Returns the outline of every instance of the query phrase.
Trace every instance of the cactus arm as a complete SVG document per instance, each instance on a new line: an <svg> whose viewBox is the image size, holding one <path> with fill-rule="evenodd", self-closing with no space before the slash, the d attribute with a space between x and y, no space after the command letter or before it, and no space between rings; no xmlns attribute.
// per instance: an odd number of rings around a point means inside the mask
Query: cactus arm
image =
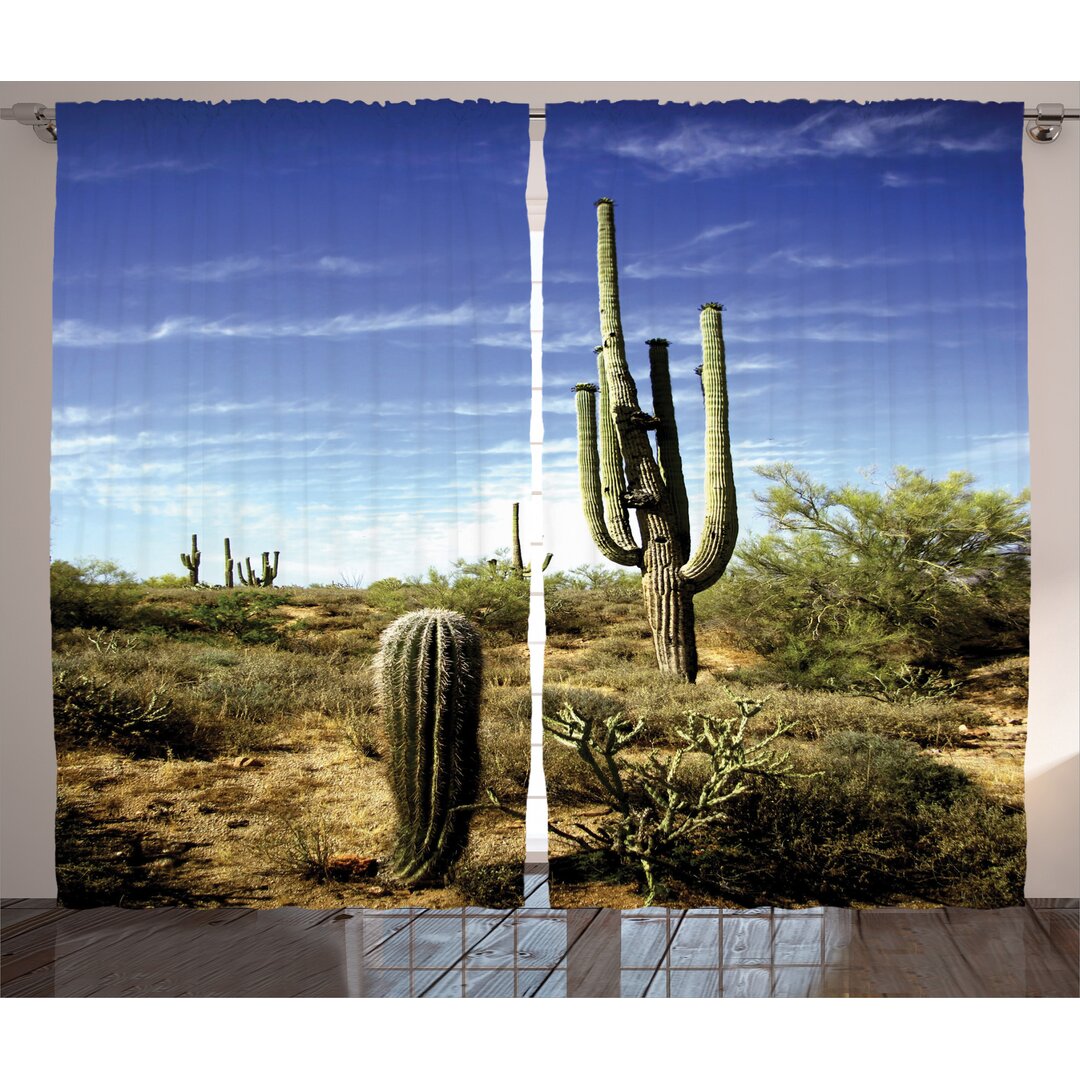
<svg viewBox="0 0 1080 1080"><path fill-rule="evenodd" d="M250 585L251 583L249 579L245 577L243 564L238 562L236 565L236 569L242 584L246 586ZM250 562L248 564L250 568Z"/></svg>
<svg viewBox="0 0 1080 1080"><path fill-rule="evenodd" d="M266 583L267 585L271 585L278 575L279 561L280 551L274 551L274 557L269 579Z"/></svg>
<svg viewBox="0 0 1080 1080"><path fill-rule="evenodd" d="M234 588L234 562L231 553L231 549L230 538L226 537L224 540L224 548L225 588Z"/></svg>
<svg viewBox="0 0 1080 1080"><path fill-rule="evenodd" d="M578 454L578 468L583 508L591 536L604 557L619 565L641 566L642 552L636 547L628 549L616 542L609 531L605 519L601 486L596 417L596 401L597 385L589 383L581 383L574 386L577 414Z"/></svg>
<svg viewBox="0 0 1080 1080"><path fill-rule="evenodd" d="M547 552L541 566L541 573L547 570L551 562L553 557L553 553Z"/></svg>
<svg viewBox="0 0 1080 1080"><path fill-rule="evenodd" d="M622 456L619 446L618 437L611 411L609 382L607 376L602 345L596 348L599 391L599 433L601 478L605 515L610 534L618 546L628 551L635 549L637 544L630 526L629 513L626 503L626 485Z"/></svg>
<svg viewBox="0 0 1080 1080"><path fill-rule="evenodd" d="M640 409L636 387L627 362L620 310L613 200L600 198L597 203L598 237L597 256L601 330L605 370L610 396L610 410L617 431L619 445L624 462L628 491L624 501L625 505L641 508L652 508L660 505L665 495L663 480L653 455L648 433L651 422Z"/></svg>
<svg viewBox="0 0 1080 1080"><path fill-rule="evenodd" d="M701 308L702 353L703 357L702 374L706 415L705 454L705 484L706 506L701 538L696 552L681 568L680 577L700 592L715 583L724 572L734 550L738 533L738 524L729 429L725 358L720 304L706 304Z"/></svg>
<svg viewBox="0 0 1080 1080"><path fill-rule="evenodd" d="M684 560L689 557L691 546L689 507L680 449L671 385L667 340L659 338L648 340L653 409L659 424L656 433L657 461L671 500L677 535L681 549L680 558Z"/></svg>
<svg viewBox="0 0 1080 1080"><path fill-rule="evenodd" d="M251 563L250 557L246 557L245 560L248 575L247 584L254 586L261 584L254 572Z"/></svg>
<svg viewBox="0 0 1080 1080"><path fill-rule="evenodd" d="M197 534L192 534L191 543L191 554L181 553L180 558L182 563L189 573L189 583L196 586L199 582L199 568L201 561L201 553L198 549L197 538Z"/></svg>

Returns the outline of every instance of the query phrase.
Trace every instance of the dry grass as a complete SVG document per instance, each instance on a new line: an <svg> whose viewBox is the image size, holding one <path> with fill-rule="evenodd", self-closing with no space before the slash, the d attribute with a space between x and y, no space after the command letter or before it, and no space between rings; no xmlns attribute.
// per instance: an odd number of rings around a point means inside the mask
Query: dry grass
<svg viewBox="0 0 1080 1080"><path fill-rule="evenodd" d="M673 732L689 713L732 715L731 695L769 701L756 723L762 734L780 717L796 725L786 745L811 770L819 767L820 747L844 733L916 744L921 754L942 766L955 766L974 782L974 799L995 819L987 825L986 843L1009 859L1015 832L997 822L1023 808L1023 756L1026 731L1026 658L1016 657L969 670L955 696L896 704L841 692L800 690L767 680L759 657L733 645L720 627L706 622L697 633L702 672L693 687L663 679L656 670L652 643L638 604L572 596L556 623L568 629L549 633L545 670L545 714L553 715L563 703L606 717L618 711L644 724L642 753L665 753L674 745ZM621 869L581 855L580 847L552 832L553 902L570 906L634 906L641 903L640 886ZM547 739L544 757L553 827L571 833L577 820L589 825L603 813L603 799L591 770L573 751ZM679 905L751 902L734 890L717 892L684 883L671 900ZM986 815L957 809L956 821L977 831ZM996 897L1011 886L998 881L987 885L985 895ZM900 903L923 904L916 890ZM793 905L813 902L812 897L788 897ZM978 835L961 838L978 846Z"/></svg>
<svg viewBox="0 0 1080 1080"><path fill-rule="evenodd" d="M62 745L58 750L61 866L69 902L236 904L261 907L282 906L452 907L474 902L468 882L524 857L524 829L521 821L493 811L475 814L470 831L464 884L409 891L400 888L383 872L344 877L325 873L328 858L345 857L338 866L385 861L393 847L395 815L387 778L388 752L376 706L371 663L380 633L393 615L376 611L351 590L296 590L274 613L284 616L274 644L245 644L230 637L189 628L167 633L143 630L103 637L75 629L57 639L54 660L57 673L112 680L137 697L162 687L174 707L191 720L199 737L199 756L137 759L102 745ZM481 734L483 779L505 803L523 808L529 754L527 717L519 698L528 696L526 647L500 642L485 650L486 671ZM187 590L155 590L141 602L180 621L206 596Z"/></svg>

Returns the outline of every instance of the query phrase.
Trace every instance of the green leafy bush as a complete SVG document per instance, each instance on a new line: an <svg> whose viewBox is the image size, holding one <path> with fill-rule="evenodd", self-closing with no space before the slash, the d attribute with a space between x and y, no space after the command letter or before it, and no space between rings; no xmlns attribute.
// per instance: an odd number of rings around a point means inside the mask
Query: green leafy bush
<svg viewBox="0 0 1080 1080"><path fill-rule="evenodd" d="M143 579L142 585L152 588L186 588L190 587L190 583L188 575L183 575L172 573L165 573Z"/></svg>
<svg viewBox="0 0 1080 1080"><path fill-rule="evenodd" d="M191 619L204 628L214 633L227 634L246 644L273 644L280 639L279 624L285 620L282 616L274 613L273 609L286 602L287 598L277 594L230 590L217 595L211 600L195 606L191 611Z"/></svg>
<svg viewBox="0 0 1080 1080"><path fill-rule="evenodd" d="M50 591L52 622L54 630L64 630L79 627L98 629L117 629L131 624L132 605L140 593L134 577L114 563L101 560L85 560L75 564L61 560L53 560L50 566Z"/></svg>
<svg viewBox="0 0 1080 1080"><path fill-rule="evenodd" d="M698 598L699 618L717 620L766 657L774 675L798 686L862 687L912 664L934 673L946 670L960 657L990 656L1025 648L1028 622L1030 526L1026 495L973 489L973 476L955 471L939 482L911 469L897 468L891 480L881 488L827 487L785 463L757 470L774 485L756 497L773 530L740 545L738 562L714 589Z"/></svg>
<svg viewBox="0 0 1080 1080"><path fill-rule="evenodd" d="M365 601L381 611L394 616L426 607L450 609L459 612L477 624L481 631L521 641L526 637L529 606L528 581L516 575L508 562L497 562L494 566L485 562L470 563L459 559L446 574L430 568L426 577L406 579L388 578L374 582L364 593Z"/></svg>

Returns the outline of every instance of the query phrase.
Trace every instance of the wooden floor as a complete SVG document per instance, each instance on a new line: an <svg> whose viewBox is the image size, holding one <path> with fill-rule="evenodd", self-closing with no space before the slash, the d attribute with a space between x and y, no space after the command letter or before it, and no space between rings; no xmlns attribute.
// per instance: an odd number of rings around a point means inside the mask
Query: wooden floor
<svg viewBox="0 0 1080 1080"><path fill-rule="evenodd" d="M472 997L1078 997L1078 915L1075 901L1045 901L1003 910L807 910L551 910L542 868L532 867L527 905L514 911L313 910L57 908L52 901L10 900L2 902L2 992L4 997L261 997L265 996Z"/></svg>

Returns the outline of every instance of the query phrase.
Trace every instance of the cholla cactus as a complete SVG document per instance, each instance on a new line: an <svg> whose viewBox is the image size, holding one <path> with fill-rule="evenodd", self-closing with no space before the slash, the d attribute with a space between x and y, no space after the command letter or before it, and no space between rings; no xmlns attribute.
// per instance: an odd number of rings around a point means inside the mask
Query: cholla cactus
<svg viewBox="0 0 1080 1080"><path fill-rule="evenodd" d="M585 516L595 543L606 558L620 565L638 567L642 573L643 594L660 670L694 683L698 667L692 597L715 583L726 569L736 543L738 528L728 420L728 400L720 303L705 303L700 310L703 362L701 375L705 404L705 517L697 550L692 553L688 502L672 398L667 341L659 337L648 341L654 416L642 411L626 356L619 301L613 201L598 200L598 274L602 344L597 349L598 382L576 384L580 483ZM635 510L641 541L635 538L630 525L629 510ZM597 428L597 393L600 400L600 424ZM655 431L655 453L649 437Z"/></svg>
<svg viewBox="0 0 1080 1080"><path fill-rule="evenodd" d="M426 609L402 615L384 631L377 660L378 690L391 752L390 777L399 824L392 868L403 882L412 884L438 877L451 866L464 848L469 823L466 808L476 794L479 768L478 733L482 660L479 633L463 615L450 610Z"/></svg>
<svg viewBox="0 0 1080 1080"><path fill-rule="evenodd" d="M188 571L190 585L195 586L199 584L199 568L201 561L201 553L198 549L197 538L197 534L192 534L191 541L191 554L182 552L180 558L183 565Z"/></svg>

